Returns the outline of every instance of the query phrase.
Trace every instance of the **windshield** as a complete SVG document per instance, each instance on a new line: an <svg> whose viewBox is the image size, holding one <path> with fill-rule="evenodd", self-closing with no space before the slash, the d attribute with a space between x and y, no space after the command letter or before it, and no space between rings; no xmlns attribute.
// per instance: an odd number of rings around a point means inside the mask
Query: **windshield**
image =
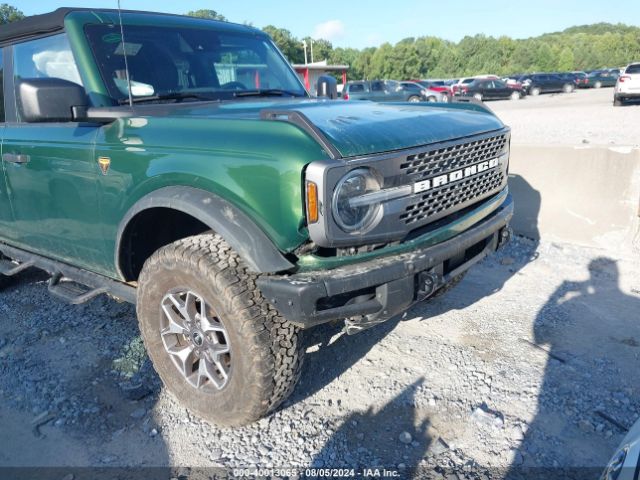
<svg viewBox="0 0 640 480"><path fill-rule="evenodd" d="M186 97L196 99L229 99L244 91L275 91L295 96L307 96L306 92L297 76L267 37L248 33L232 33L200 28L125 25L125 44L117 26L105 24L86 25L85 31L97 64L110 95L113 99L122 103L129 95L125 65L125 52L127 59L131 83L132 97L176 98Z"/></svg>

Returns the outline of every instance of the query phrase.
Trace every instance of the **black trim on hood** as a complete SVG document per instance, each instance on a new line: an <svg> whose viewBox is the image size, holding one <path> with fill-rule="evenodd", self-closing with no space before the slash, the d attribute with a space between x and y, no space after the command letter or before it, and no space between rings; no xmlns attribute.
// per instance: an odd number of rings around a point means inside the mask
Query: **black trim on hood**
<svg viewBox="0 0 640 480"><path fill-rule="evenodd" d="M342 155L328 139L320 129L318 129L308 117L299 111L293 110L275 110L265 109L260 111L260 118L264 120L288 122L297 126L303 130L316 140L329 155L332 160L341 159Z"/></svg>

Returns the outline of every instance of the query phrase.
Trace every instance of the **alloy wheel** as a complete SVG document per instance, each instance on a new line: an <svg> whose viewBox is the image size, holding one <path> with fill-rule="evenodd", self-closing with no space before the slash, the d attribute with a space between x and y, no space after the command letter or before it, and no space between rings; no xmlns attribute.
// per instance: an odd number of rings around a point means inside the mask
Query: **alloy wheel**
<svg viewBox="0 0 640 480"><path fill-rule="evenodd" d="M220 391L227 385L231 372L231 348L228 333L222 322L201 295L189 290L179 290L166 294L161 303L162 312L160 324L160 332L165 350L180 373L191 386L206 391Z"/></svg>

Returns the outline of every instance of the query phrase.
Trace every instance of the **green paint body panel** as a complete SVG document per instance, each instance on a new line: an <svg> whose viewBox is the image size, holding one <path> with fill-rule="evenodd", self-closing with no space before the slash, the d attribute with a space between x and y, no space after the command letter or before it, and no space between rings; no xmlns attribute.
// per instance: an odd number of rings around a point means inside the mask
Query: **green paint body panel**
<svg viewBox="0 0 640 480"><path fill-rule="evenodd" d="M122 118L107 124L6 124L3 129L2 153L27 154L32 160L27 164L4 164L6 185L0 185L0 223L6 242L114 278L120 278L114 261L118 229L127 212L144 196L166 186L188 186L215 193L240 209L259 227L282 253L291 252L309 239L304 223L303 184L305 167L312 161L329 160L329 154L303 129L291 123L260 119L262 110L295 110L304 114L345 158L399 150L502 129L502 122L485 109L472 105L450 105L380 104L360 102L273 99L269 98L173 105ZM64 25L84 84L93 106L113 106L113 100L109 97L83 32L87 23L117 23L115 13L79 11L67 15ZM505 198L502 194L452 224L415 241L377 251L375 255L390 254L446 240L488 215ZM183 26L229 30L258 35L265 35L250 27L172 16L124 13L125 24ZM307 256L300 258L299 268L332 268L342 264L371 258L373 254L329 259ZM102 156L111 158L109 171L103 175L96 160Z"/></svg>
<svg viewBox="0 0 640 480"><path fill-rule="evenodd" d="M106 256L105 266L113 265L113 256L118 226L129 209L143 196L166 186L184 185L212 192L236 205L258 225L281 251L286 252L293 250L307 239L304 222L302 187L304 166L312 160L327 158L319 145L297 127L281 122L274 122L221 119L178 118L167 116L123 119L101 128L97 137L95 157L106 156L111 158L110 173L97 177Z"/></svg>

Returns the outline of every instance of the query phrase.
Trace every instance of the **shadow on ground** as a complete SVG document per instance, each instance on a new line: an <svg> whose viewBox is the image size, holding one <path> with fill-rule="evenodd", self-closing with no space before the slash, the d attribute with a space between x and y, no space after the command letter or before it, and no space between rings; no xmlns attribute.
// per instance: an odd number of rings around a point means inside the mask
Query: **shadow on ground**
<svg viewBox="0 0 640 480"><path fill-rule="evenodd" d="M312 462L311 467L354 468L359 470L363 468L396 470L402 472L402 476L409 476L413 466L418 465L429 449L432 439L429 433L430 423L428 417L414 406L414 396L416 389L422 385L424 379L420 379L404 389L400 394L378 409L370 406L366 411L350 414L344 421L341 426L332 436ZM406 431L407 426L413 427Z"/></svg>
<svg viewBox="0 0 640 480"><path fill-rule="evenodd" d="M620 290L618 264L610 258L603 257L592 260L588 266L589 278L584 281L563 281L537 315L533 328L535 344L549 352L543 381L538 400L538 410L519 448L520 456L507 475L507 479L558 478L576 478L597 477L613 452L603 447L614 438L621 437L635 419L640 408L640 373L638 369L638 356L640 352L640 299Z"/></svg>
<svg viewBox="0 0 640 480"><path fill-rule="evenodd" d="M115 467L133 466L144 467L170 464L169 455L151 411L158 399L160 384L147 359L139 334L133 306L102 297L82 306L69 306L49 296L44 285L49 277L36 270L23 273L0 293L0 473L10 467L19 467L10 473L10 478L63 478L71 472L75 479L119 478ZM95 468L107 468L109 473L101 472ZM34 471L24 467L38 467ZM144 471L137 478L144 478ZM159 473L148 471L153 476Z"/></svg>

